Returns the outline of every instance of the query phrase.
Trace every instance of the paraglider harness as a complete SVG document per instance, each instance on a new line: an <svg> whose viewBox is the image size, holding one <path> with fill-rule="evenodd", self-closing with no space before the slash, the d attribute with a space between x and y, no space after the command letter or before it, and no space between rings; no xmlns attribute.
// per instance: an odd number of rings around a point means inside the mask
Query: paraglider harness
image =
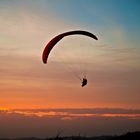
<svg viewBox="0 0 140 140"><path fill-rule="evenodd" d="M82 85L80 86L85 87L83 86L87 85L87 78L85 76L82 80Z"/></svg>

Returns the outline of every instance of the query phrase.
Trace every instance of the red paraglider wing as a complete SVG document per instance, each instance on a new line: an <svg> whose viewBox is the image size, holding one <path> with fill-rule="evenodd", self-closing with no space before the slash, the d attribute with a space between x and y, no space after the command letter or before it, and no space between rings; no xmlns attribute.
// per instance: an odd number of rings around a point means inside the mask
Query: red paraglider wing
<svg viewBox="0 0 140 140"><path fill-rule="evenodd" d="M98 40L98 39L95 35L91 33L86 31L77 30L75 31L71 31L60 34L59 35L54 37L46 46L44 50L42 55L42 59L44 63L47 63L47 60L50 52L57 42L61 40L62 38L66 36L79 34L80 35L85 35L92 38L96 40Z"/></svg>

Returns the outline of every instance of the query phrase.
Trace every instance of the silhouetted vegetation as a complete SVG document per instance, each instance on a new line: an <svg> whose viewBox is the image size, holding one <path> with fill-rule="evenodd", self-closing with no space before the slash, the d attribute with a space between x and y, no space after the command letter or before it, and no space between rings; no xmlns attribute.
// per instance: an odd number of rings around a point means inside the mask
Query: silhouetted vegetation
<svg viewBox="0 0 140 140"><path fill-rule="evenodd" d="M140 140L140 132L135 132L131 133L133 132L129 133L131 132L128 133L124 135L114 137L110 140Z"/></svg>
<svg viewBox="0 0 140 140"><path fill-rule="evenodd" d="M9 138L10 139L6 138L0 138L0 140L140 140L140 131L136 131L138 132L130 132L123 135L117 136L103 136L89 137L79 136L81 135L77 136L61 137L59 132L56 136L57 137L51 138L37 138L33 137L27 138L28 137L20 138L11 139Z"/></svg>

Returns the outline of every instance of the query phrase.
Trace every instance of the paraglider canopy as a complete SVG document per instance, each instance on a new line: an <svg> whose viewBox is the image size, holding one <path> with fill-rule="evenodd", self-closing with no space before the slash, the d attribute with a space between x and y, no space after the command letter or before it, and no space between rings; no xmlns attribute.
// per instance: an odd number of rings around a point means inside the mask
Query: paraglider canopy
<svg viewBox="0 0 140 140"><path fill-rule="evenodd" d="M44 50L42 55L42 59L44 63L47 63L48 55L49 57L50 52L57 42L58 42L64 37L71 35L84 35L92 38L93 39L98 40L98 38L93 34L87 31L77 30L75 31L71 31L60 34L56 36L51 40L49 41Z"/></svg>

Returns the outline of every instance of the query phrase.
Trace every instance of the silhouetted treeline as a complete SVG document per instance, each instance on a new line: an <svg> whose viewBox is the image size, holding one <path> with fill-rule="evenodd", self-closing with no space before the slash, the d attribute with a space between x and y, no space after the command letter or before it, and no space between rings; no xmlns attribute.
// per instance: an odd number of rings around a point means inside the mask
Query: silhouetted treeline
<svg viewBox="0 0 140 140"><path fill-rule="evenodd" d="M135 132L131 133L133 132L129 133L131 132L128 133L124 135L114 137L110 140L140 140L140 132Z"/></svg>
<svg viewBox="0 0 140 140"><path fill-rule="evenodd" d="M136 131L138 132L129 132L123 135L117 136L103 136L89 137L77 136L61 137L57 135L56 137L52 138L37 138L33 137L27 138L28 137L20 138L14 138L16 139L10 138L12 139L8 138L0 138L0 140L140 140L140 131Z"/></svg>

